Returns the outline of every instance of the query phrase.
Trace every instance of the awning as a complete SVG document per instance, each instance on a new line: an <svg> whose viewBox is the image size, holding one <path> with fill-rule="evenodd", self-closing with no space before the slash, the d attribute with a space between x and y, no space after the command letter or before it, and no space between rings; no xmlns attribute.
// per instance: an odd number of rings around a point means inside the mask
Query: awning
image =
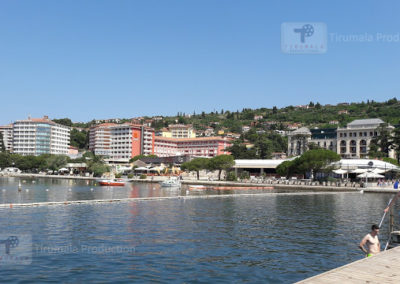
<svg viewBox="0 0 400 284"><path fill-rule="evenodd" d="M334 173L339 174L345 174L349 172L347 170L339 169L337 170L333 170Z"/></svg>

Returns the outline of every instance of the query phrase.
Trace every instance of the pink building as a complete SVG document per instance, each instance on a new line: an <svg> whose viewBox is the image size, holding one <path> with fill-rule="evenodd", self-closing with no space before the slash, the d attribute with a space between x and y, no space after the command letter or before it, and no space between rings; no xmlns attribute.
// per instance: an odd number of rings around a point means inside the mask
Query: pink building
<svg viewBox="0 0 400 284"><path fill-rule="evenodd" d="M160 157L164 157L182 155L187 155L199 157L212 157L217 156L223 154L231 154L224 149L231 146L231 139L227 138L217 137L210 137L188 138L174 138L155 136L154 154Z"/></svg>

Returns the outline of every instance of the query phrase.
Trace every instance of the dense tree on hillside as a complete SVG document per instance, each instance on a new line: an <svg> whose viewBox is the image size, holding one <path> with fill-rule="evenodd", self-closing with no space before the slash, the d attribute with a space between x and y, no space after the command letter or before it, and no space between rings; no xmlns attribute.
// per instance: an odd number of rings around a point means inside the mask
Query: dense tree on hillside
<svg viewBox="0 0 400 284"><path fill-rule="evenodd" d="M392 148L393 140L392 142L392 137L388 128L388 126L386 123L382 123L376 130L379 134L372 139L370 145L369 154L367 154L371 157L376 157L380 158L384 157L388 157L390 149Z"/></svg>
<svg viewBox="0 0 400 284"><path fill-rule="evenodd" d="M73 121L72 123L71 119L67 118L63 118L61 119L54 119L52 120L56 123L70 127L74 126L73 125Z"/></svg>
<svg viewBox="0 0 400 284"><path fill-rule="evenodd" d="M81 131L80 131L76 129L72 129L70 133L70 145L78 148L79 149L86 149L88 148L89 138L89 134L88 132L83 130Z"/></svg>
<svg viewBox="0 0 400 284"><path fill-rule="evenodd" d="M233 143L232 146L227 148L227 149L232 155L235 159L266 159L271 158L271 154L274 152L285 152L287 148L287 138L280 135L272 131L264 133L257 133L255 129L252 129L246 133L242 135L242 139ZM243 143L245 140L254 145L251 147L246 147Z"/></svg>

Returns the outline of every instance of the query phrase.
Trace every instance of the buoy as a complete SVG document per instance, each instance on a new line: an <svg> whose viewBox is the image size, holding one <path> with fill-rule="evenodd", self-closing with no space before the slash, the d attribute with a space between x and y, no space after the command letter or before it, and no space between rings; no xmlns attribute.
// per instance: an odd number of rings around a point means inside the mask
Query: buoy
<svg viewBox="0 0 400 284"><path fill-rule="evenodd" d="M49 190L50 189L46 189L47 193Z"/></svg>
<svg viewBox="0 0 400 284"><path fill-rule="evenodd" d="M7 189L2 189L3 192L7 191L5 190Z"/></svg>
<svg viewBox="0 0 400 284"><path fill-rule="evenodd" d="M90 191L93 191L93 188L91 188Z"/></svg>
<svg viewBox="0 0 400 284"><path fill-rule="evenodd" d="M10 204L10 208L13 208L13 206L14 205Z"/></svg>
<svg viewBox="0 0 400 284"><path fill-rule="evenodd" d="M26 189L26 192L29 192L29 189Z"/></svg>
<svg viewBox="0 0 400 284"><path fill-rule="evenodd" d="M68 191L71 192L71 188L69 188Z"/></svg>

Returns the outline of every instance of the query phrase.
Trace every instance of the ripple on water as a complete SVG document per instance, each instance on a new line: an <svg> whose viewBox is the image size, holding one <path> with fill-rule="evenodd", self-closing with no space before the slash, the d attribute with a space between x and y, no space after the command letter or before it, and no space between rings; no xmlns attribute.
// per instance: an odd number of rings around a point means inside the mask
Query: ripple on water
<svg viewBox="0 0 400 284"><path fill-rule="evenodd" d="M95 204L9 209L0 209L1 232L23 233L32 235L33 250L32 265L8 268L0 270L0 279L5 282L62 282L66 279L71 282L173 282L254 282L283 283L294 282L361 258L357 245L361 237L369 231L370 224L381 219L381 210L387 202L387 196L345 193L337 194L301 195L274 195L268 196L137 202L110 204Z"/></svg>

